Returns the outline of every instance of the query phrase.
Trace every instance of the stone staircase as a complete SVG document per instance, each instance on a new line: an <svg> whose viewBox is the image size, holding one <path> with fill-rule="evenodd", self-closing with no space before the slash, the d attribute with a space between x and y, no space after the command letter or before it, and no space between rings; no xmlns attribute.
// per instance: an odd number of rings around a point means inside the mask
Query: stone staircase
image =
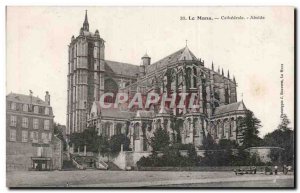
<svg viewBox="0 0 300 193"><path fill-rule="evenodd" d="M62 170L68 171L71 170L79 170L92 169L109 170L115 171L119 171L123 170L121 169L115 164L111 161L105 161L95 156L85 156L70 154L69 156L65 155L64 157Z"/></svg>

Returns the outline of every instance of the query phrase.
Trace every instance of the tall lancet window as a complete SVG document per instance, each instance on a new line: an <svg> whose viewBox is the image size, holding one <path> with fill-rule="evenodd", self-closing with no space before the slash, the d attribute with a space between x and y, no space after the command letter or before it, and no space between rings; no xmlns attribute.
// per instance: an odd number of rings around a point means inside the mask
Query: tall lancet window
<svg viewBox="0 0 300 193"><path fill-rule="evenodd" d="M191 80L192 76L192 69L190 68L186 68L186 74L185 78L186 82L186 89L190 89L192 85L192 83L191 85L192 79Z"/></svg>
<svg viewBox="0 0 300 193"><path fill-rule="evenodd" d="M225 89L225 104L229 104L229 91L227 86Z"/></svg>
<svg viewBox="0 0 300 193"><path fill-rule="evenodd" d="M197 86L197 81L196 83L197 79L196 81L197 73L196 67L193 67L193 78L192 76L193 82L193 88L196 88Z"/></svg>

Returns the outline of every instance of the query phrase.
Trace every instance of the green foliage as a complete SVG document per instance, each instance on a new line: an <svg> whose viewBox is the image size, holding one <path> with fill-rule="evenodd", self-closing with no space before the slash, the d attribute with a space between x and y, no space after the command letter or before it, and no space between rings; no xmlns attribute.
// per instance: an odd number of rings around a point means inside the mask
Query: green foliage
<svg viewBox="0 0 300 193"><path fill-rule="evenodd" d="M234 157L233 156L232 148L236 147L235 143L229 140L225 139L221 139L218 144L212 143L214 144L210 144L210 146L206 146L210 148L208 149L206 149L204 158L202 158L200 164L204 166L226 166L231 165Z"/></svg>
<svg viewBox="0 0 300 193"><path fill-rule="evenodd" d="M99 145L105 141L103 138L97 135L97 131L93 128L89 128L80 133L72 133L70 136L70 145L72 144L76 145L75 146L76 151L79 146L81 152L82 151L84 150L84 146L86 145L87 151L93 152L97 153L99 149Z"/></svg>
<svg viewBox="0 0 300 193"><path fill-rule="evenodd" d="M116 135L112 136L108 141L107 137L101 136L98 135L97 131L93 128L89 128L80 133L72 133L70 136L70 145L73 144L75 145L75 152L78 147L79 147L82 152L84 148L84 145L86 145L87 151L104 154L109 153L118 153L121 149L121 144L123 144L123 150L125 151L129 150L129 147L130 141L124 134Z"/></svg>
<svg viewBox="0 0 300 193"><path fill-rule="evenodd" d="M247 109L246 116L242 118L240 124L240 128L243 129L243 145L241 145L245 148L257 146L259 146L261 142L261 140L258 136L259 130L258 130L261 126L261 121L255 117L252 111L248 110Z"/></svg>
<svg viewBox="0 0 300 193"><path fill-rule="evenodd" d="M67 142L66 144L66 139L64 138L62 129L59 124L54 122L53 126L54 128L54 132L53 130L54 136L55 134L57 138L58 137L63 143L63 150L66 150Z"/></svg>
<svg viewBox="0 0 300 193"><path fill-rule="evenodd" d="M177 145L173 146L166 146L166 147L162 149L162 155L158 156L157 152L153 152L149 157L143 157L137 162L137 166L150 167L177 167L190 166L194 166L198 165L199 159L196 152L195 148L193 144L186 144L188 148L187 151L187 156L182 156L180 153L180 146Z"/></svg>
<svg viewBox="0 0 300 193"><path fill-rule="evenodd" d="M273 162L278 162L280 161L285 164L289 164L292 165L294 160L294 131L290 128L288 126L290 122L286 115L283 115L280 123L277 129L270 133L269 133L264 137L263 142L265 146L269 146L280 147L284 149L281 154L282 155L277 155L280 153L275 151L277 150L272 150L270 156ZM281 160L278 160L280 156Z"/></svg>
<svg viewBox="0 0 300 193"><path fill-rule="evenodd" d="M110 140L109 141L109 147L112 153L116 153L120 152L121 148L121 144L123 144L123 149L124 151L128 151L129 150L130 140L131 139L127 138L124 134L118 134L120 135L116 135L112 136Z"/></svg>
<svg viewBox="0 0 300 193"><path fill-rule="evenodd" d="M153 149L153 151L160 151L166 147L169 146L170 142L169 136L168 132L164 129L163 128L159 128L154 132L154 136L151 138L150 142L151 146Z"/></svg>
<svg viewBox="0 0 300 193"><path fill-rule="evenodd" d="M203 140L203 144L202 148L206 150L210 149L211 150L216 148L216 146L215 142L210 134L208 133L206 137L205 136Z"/></svg>

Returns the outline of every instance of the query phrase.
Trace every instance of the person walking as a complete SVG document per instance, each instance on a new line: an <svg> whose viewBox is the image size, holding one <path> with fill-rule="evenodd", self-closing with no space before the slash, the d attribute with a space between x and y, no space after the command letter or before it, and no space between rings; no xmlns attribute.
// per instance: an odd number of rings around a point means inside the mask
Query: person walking
<svg viewBox="0 0 300 193"><path fill-rule="evenodd" d="M253 173L256 174L256 170L257 170L255 165L253 168Z"/></svg>
<svg viewBox="0 0 300 193"><path fill-rule="evenodd" d="M283 167L283 174L286 175L287 173L287 166L285 164Z"/></svg>
<svg viewBox="0 0 300 193"><path fill-rule="evenodd" d="M289 165L287 168L287 173L290 172L291 172L292 167Z"/></svg>
<svg viewBox="0 0 300 193"><path fill-rule="evenodd" d="M278 166L276 165L275 164L274 171L275 175L277 175L278 170Z"/></svg>

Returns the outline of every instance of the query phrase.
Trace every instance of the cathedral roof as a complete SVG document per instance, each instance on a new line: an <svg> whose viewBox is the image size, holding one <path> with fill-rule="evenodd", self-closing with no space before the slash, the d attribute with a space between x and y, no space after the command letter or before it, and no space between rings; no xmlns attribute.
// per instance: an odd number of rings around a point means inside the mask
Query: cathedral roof
<svg viewBox="0 0 300 193"><path fill-rule="evenodd" d="M181 55L179 59L181 61L183 60L186 61L184 60L189 61L197 60L197 59L193 54L188 48L187 45L184 49L184 50Z"/></svg>
<svg viewBox="0 0 300 193"><path fill-rule="evenodd" d="M187 48L189 47L185 47L173 53L158 61L152 64L147 67L146 72L149 73L153 72L163 67L169 65L167 64L175 62L179 61L184 60L184 59L188 61L188 60L190 61L197 60L197 59L193 53Z"/></svg>
<svg viewBox="0 0 300 193"><path fill-rule="evenodd" d="M38 97L36 97L32 96L32 100L30 95L19 94L13 93L11 93L6 96L6 100L9 101L15 102L17 103L30 104L42 106L50 106L47 103Z"/></svg>
<svg viewBox="0 0 300 193"><path fill-rule="evenodd" d="M101 112L101 116L106 117L112 117L116 118L120 119L118 118L128 119L133 118L135 114L135 112L123 111L118 110L120 109L113 108L111 109L102 109Z"/></svg>
<svg viewBox="0 0 300 193"><path fill-rule="evenodd" d="M106 69L105 70L109 72L109 71L116 74L120 75L131 76L137 76L137 75L139 72L139 66L131 64L126 63L118 62L113 61L105 60L106 65L105 66Z"/></svg>
<svg viewBox="0 0 300 193"><path fill-rule="evenodd" d="M129 119L134 117L135 116L135 112L123 111L122 111L118 108L101 108L100 102L98 101L94 101L91 111L92 112L99 114L101 114L102 117L110 117L120 119Z"/></svg>
<svg viewBox="0 0 300 193"><path fill-rule="evenodd" d="M150 118L154 117L155 113L152 111L139 110L138 112L137 110L136 117L145 118Z"/></svg>
<svg viewBox="0 0 300 193"><path fill-rule="evenodd" d="M246 106L244 105L243 101L239 101L241 102L232 103L227 105L220 106L215 109L215 111L214 115L218 115L231 112L234 111L238 111L247 110Z"/></svg>

